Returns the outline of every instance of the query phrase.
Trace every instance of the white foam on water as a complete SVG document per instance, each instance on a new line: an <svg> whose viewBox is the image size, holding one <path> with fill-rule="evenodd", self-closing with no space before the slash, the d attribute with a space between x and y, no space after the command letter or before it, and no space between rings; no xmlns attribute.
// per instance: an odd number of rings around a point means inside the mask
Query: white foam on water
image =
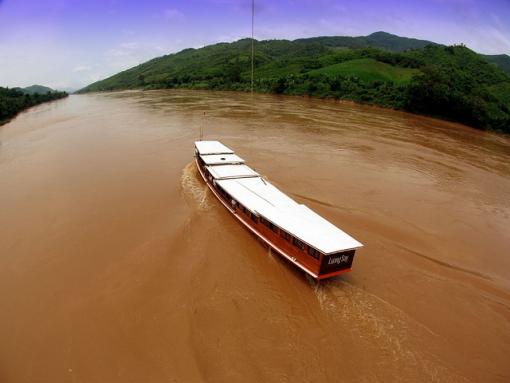
<svg viewBox="0 0 510 383"><path fill-rule="evenodd" d="M181 177L181 189L186 202L192 207L202 211L208 211L212 206L209 199L208 187L202 179L194 162L191 162L184 167Z"/></svg>

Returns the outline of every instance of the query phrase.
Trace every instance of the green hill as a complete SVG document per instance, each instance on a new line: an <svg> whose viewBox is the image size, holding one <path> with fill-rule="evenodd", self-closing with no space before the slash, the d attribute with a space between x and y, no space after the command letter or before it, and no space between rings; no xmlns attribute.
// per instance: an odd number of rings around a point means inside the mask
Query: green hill
<svg viewBox="0 0 510 383"><path fill-rule="evenodd" d="M397 36L389 33L380 31L371 34L367 36L349 37L351 36L327 36L293 40L297 43L318 43L325 46L332 47L357 48L368 48L366 47L378 48L392 51L399 52L411 49L418 49L423 48L428 45L439 45L430 41Z"/></svg>
<svg viewBox="0 0 510 383"><path fill-rule="evenodd" d="M21 91L26 94L32 94L30 95L37 94L45 94L49 92L54 92L56 91L48 87L40 85L33 85L28 87L22 88L20 88Z"/></svg>
<svg viewBox="0 0 510 383"><path fill-rule="evenodd" d="M510 78L505 72L482 56L463 46L448 47L421 40L403 38L382 32L363 37L321 37L291 41L285 40L255 41L255 81L254 86L256 91L346 99L446 118L462 122L481 129L491 129L510 132L510 107L508 94ZM250 89L250 63L251 39L243 39L235 42L215 44L198 49L187 49L175 54L159 57L90 85L78 92L83 92L138 88L145 89L174 88L231 90L246 91Z"/></svg>
<svg viewBox="0 0 510 383"><path fill-rule="evenodd" d="M376 32L366 37L369 46L374 47L385 49L393 51L403 51L413 49L420 49L425 47L429 45L440 45L433 42L425 40L421 40L413 38L409 38L398 36L385 32L379 31L381 32Z"/></svg>

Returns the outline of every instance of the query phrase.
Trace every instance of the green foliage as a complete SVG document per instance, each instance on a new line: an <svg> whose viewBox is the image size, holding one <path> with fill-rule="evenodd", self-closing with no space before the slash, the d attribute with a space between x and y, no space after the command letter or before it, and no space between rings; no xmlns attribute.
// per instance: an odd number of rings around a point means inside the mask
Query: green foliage
<svg viewBox="0 0 510 383"><path fill-rule="evenodd" d="M505 104L510 108L510 82L502 82L491 86L488 89L489 92L501 102Z"/></svg>
<svg viewBox="0 0 510 383"><path fill-rule="evenodd" d="M62 98L67 96L67 93L63 92L55 92L57 91L42 93L25 93L22 89L16 88L12 89L0 87L0 124L7 122L8 120L12 118L21 111L35 105L45 102Z"/></svg>
<svg viewBox="0 0 510 383"><path fill-rule="evenodd" d="M483 57L463 46L447 47L420 40L402 38L381 32L364 37L322 37L292 41L282 40L255 41L255 89L260 92L346 99L446 118L468 124L481 129L491 129L510 132L510 78L505 72ZM173 54L157 58L84 88L81 92L139 88L146 89L169 88L204 89L248 91L250 86L251 39L244 39L233 43L216 44L199 49L189 49Z"/></svg>
<svg viewBox="0 0 510 383"><path fill-rule="evenodd" d="M421 68L422 74L415 76L407 90L407 99L404 109L415 112L436 115L465 123L478 128L496 130L510 133L510 78L502 71L488 63L481 57L464 46L452 46L444 48L427 48L423 51L412 53L421 56L428 64Z"/></svg>
<svg viewBox="0 0 510 383"><path fill-rule="evenodd" d="M510 56L509 56L505 54L500 54L502 55L480 55L483 57L489 62L503 70L509 75L510 75Z"/></svg>

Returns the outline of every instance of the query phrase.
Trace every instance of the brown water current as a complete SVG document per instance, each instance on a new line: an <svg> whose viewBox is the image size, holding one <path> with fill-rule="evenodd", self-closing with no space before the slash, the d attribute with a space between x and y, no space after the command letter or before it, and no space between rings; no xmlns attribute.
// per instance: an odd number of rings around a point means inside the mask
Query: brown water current
<svg viewBox="0 0 510 383"><path fill-rule="evenodd" d="M129 92L81 95L32 108L0 128L0 383L31 382L510 382L510 139L452 123L372 107L310 99L230 93L178 91ZM193 143L203 125L206 139L218 139L231 147L253 167L290 196L313 209L366 245L356 255L352 273L318 284L263 246L227 212L202 182L192 162Z"/></svg>

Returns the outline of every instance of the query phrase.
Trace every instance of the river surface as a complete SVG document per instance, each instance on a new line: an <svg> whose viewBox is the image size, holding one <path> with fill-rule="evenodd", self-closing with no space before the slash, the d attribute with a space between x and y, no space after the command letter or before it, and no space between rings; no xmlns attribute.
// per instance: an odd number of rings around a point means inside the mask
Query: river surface
<svg viewBox="0 0 510 383"><path fill-rule="evenodd" d="M81 95L32 108L0 128L0 382L510 382L510 139L451 123L373 107L310 99L217 92L166 91L128 92ZM356 255L351 273L318 284L270 251L236 221L205 187L192 162L193 144L202 126L205 139L220 139L284 192L319 213L366 245Z"/></svg>

